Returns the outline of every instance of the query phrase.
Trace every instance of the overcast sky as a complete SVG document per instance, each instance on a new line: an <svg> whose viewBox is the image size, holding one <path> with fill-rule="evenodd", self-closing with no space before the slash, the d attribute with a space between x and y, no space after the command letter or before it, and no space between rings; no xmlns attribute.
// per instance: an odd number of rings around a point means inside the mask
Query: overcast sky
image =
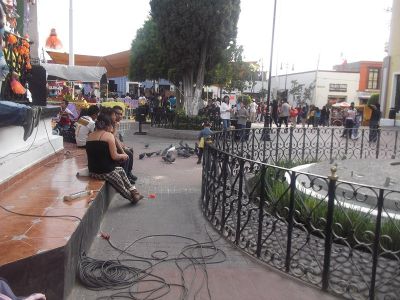
<svg viewBox="0 0 400 300"><path fill-rule="evenodd" d="M286 72L280 69L281 63L290 65L289 74L293 64L295 72L316 69L319 56L320 60L319 69L331 69L333 65L342 63L341 55L349 62L364 60L382 60L385 55L384 46L388 39L391 14L385 11L390 6L393 0L278 0L274 51L273 74ZM74 46L76 54L103 55L128 50L138 28L142 26L149 14L150 8L148 0L115 0L111 1L99 0L74 0ZM241 12L238 27L238 43L244 45L245 60L257 61L263 59L264 63L264 70L268 70L272 24L273 0L241 0ZM68 28L69 0L38 0L39 10L39 32L41 43L44 44L51 28L55 27L65 47L65 52L68 52Z"/></svg>

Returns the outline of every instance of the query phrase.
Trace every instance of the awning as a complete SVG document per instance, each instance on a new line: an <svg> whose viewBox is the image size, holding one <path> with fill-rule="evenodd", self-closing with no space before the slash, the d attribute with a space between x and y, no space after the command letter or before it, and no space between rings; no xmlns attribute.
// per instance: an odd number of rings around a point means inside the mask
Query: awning
<svg viewBox="0 0 400 300"><path fill-rule="evenodd" d="M369 99L371 97L371 93L369 92L358 92L358 98L361 99Z"/></svg>
<svg viewBox="0 0 400 300"><path fill-rule="evenodd" d="M84 66L101 66L107 68L107 75L109 78L118 77L122 77L127 76L129 72L130 56L130 50L125 51L104 56L95 56L75 54L75 65ZM47 51L47 52L55 64L63 64L68 65L69 57L69 53L63 53L55 51Z"/></svg>
<svg viewBox="0 0 400 300"><path fill-rule="evenodd" d="M79 66L71 66L55 64L41 64L46 70L48 75L58 77L58 78L70 81L95 82L99 82L104 74L108 71L103 67Z"/></svg>
<svg viewBox="0 0 400 300"><path fill-rule="evenodd" d="M336 103L331 106L335 107L339 107L346 108L351 106L349 103L345 102L338 102L340 103Z"/></svg>

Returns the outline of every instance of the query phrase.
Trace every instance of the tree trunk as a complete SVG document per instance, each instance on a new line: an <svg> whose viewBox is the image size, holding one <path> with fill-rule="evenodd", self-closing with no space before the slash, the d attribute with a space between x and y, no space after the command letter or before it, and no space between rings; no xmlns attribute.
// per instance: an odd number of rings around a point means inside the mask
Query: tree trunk
<svg viewBox="0 0 400 300"><path fill-rule="evenodd" d="M201 55L197 73L196 86L193 99L192 104L190 108L190 115L194 116L198 115L200 101L202 101L202 94L204 81L205 73L205 67L207 52L207 44L205 41L202 46L201 51Z"/></svg>
<svg viewBox="0 0 400 300"><path fill-rule="evenodd" d="M190 112L191 112L190 107L192 106L194 89L193 88L193 70L188 70L190 71L185 72L183 76L183 82L184 102L184 108L187 115L191 115Z"/></svg>

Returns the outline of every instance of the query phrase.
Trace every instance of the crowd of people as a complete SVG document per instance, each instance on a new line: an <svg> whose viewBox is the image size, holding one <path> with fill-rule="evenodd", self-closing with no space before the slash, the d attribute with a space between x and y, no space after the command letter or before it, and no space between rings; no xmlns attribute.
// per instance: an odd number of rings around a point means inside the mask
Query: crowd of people
<svg viewBox="0 0 400 300"><path fill-rule="evenodd" d="M85 148L88 156L88 167L90 176L110 182L122 196L135 203L144 197L134 187L137 177L132 174L133 160L133 150L125 145L119 132L119 125L123 115L123 108L117 105L112 108L100 108L96 105L92 105L87 110L82 110L80 116L74 121L74 115L68 108L68 101L64 100L61 106L61 110L57 126L62 130L72 130L77 147ZM251 124L255 122L262 122L268 112L266 105L253 99L249 101L238 101L235 105L231 105L229 96L225 96L220 103L217 99L209 100L199 112L200 115L204 115L211 119L219 119L224 130L230 129L232 125L237 129L251 128ZM313 105L292 106L285 100L279 101L273 100L269 108L270 115L269 126L276 125L279 129L284 125L287 130L290 125L295 126L299 124L309 127L328 126L331 110L325 106L321 109ZM342 137L353 139L357 139L359 134L359 128L362 122L362 115L355 107L353 102L343 113L344 129L342 133ZM175 111L177 101L172 96L164 99L160 96L153 96L145 104L151 114L161 114ZM370 129L369 142L377 142L379 123L381 117L380 106L376 105L369 105L372 111L370 122ZM199 144L198 163L201 163L204 139L211 134L211 123L207 121L199 135ZM239 138L245 138L246 131L241 131Z"/></svg>
<svg viewBox="0 0 400 300"><path fill-rule="evenodd" d="M285 100L278 101L273 99L268 110L266 103L253 99L248 103L244 103L240 100L234 105L230 104L229 96L225 96L222 100L216 99L209 100L204 107L199 111L199 115L212 117L219 116L224 129L228 129L232 123L237 123L236 128L244 128L247 123L263 122L269 110L270 114L270 127L274 124L278 127L284 125L288 128L290 123L293 127L300 123L303 126L311 126L316 127L329 125L330 109L325 106L321 109L313 105L304 104L296 106L292 106Z"/></svg>
<svg viewBox="0 0 400 300"><path fill-rule="evenodd" d="M120 122L123 117L123 108L117 105L112 108L104 107L100 108L96 105L92 105L88 109L82 110L79 117L75 120L72 112L67 107L69 102L64 100L61 106L59 121L57 126L66 130L70 130L74 129L75 140L78 148L85 148L87 155L89 176L107 181L125 198L135 204L144 197L136 189L135 184L137 177L132 173L134 153L132 149L124 144L122 137L119 131ZM71 127L73 122L75 127Z"/></svg>
<svg viewBox="0 0 400 300"><path fill-rule="evenodd" d="M269 124L270 128L274 125L279 128L285 125L286 129L290 126L296 127L298 125L315 128L320 126L324 127L330 125L331 119L331 109L327 106L320 107L313 105L309 105L306 103L296 106L292 106L284 99L280 101L273 100L268 108L265 102L261 102L253 99L248 103L244 103L239 100L235 105L231 104L229 96L225 96L222 100L218 99L209 100L198 114L209 116L209 119L219 117L224 130L229 129L233 124L236 129L250 128L252 123L264 121L268 112L270 112ZM340 120L344 127L342 137L357 139L359 135L359 129L363 120L363 114L355 108L354 102L347 108L340 108L344 120ZM372 112L369 124L370 131L369 141L376 142L378 134L379 124L381 116L380 107L379 103L374 105L368 105Z"/></svg>

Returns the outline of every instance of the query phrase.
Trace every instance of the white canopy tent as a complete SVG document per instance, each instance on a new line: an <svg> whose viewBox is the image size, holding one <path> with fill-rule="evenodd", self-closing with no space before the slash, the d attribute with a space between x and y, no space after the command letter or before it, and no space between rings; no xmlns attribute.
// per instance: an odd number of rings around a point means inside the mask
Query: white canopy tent
<svg viewBox="0 0 400 300"><path fill-rule="evenodd" d="M107 71L105 67L87 66L72 66L57 64L41 64L46 70L48 76L53 76L69 81L94 82L100 82L101 78Z"/></svg>

